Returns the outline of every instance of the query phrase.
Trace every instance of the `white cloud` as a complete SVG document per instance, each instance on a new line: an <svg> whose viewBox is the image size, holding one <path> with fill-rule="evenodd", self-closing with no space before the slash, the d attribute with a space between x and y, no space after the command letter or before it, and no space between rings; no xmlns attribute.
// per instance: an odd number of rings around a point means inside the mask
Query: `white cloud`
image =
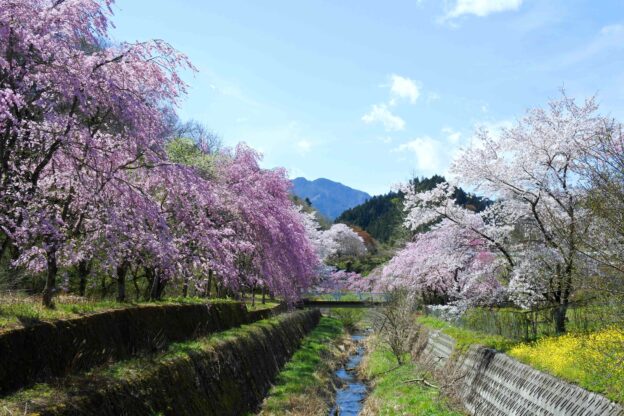
<svg viewBox="0 0 624 416"><path fill-rule="evenodd" d="M519 9L522 4L523 0L456 0L454 4L447 13L442 20L448 20L460 17L464 15L475 15L480 17L484 17L494 13L509 11L515 11Z"/></svg>
<svg viewBox="0 0 624 416"><path fill-rule="evenodd" d="M386 131L400 131L405 129L405 121L400 117L395 115L388 109L386 104L380 104L378 105L373 105L372 109L362 117L362 121L367 124L382 123Z"/></svg>
<svg viewBox="0 0 624 416"><path fill-rule="evenodd" d="M297 150L300 152L298 153L304 154L308 153L311 149L313 144L308 140L304 139L300 140L296 143Z"/></svg>
<svg viewBox="0 0 624 416"><path fill-rule="evenodd" d="M444 127L441 132L445 134L448 141L453 144L457 144L460 141L461 137L461 133L449 127Z"/></svg>
<svg viewBox="0 0 624 416"><path fill-rule="evenodd" d="M411 153L415 158L417 171L424 174L430 174L439 173L445 170L447 162L443 156L444 154L444 146L439 142L427 136L423 136L402 144L392 150L394 153Z"/></svg>
<svg viewBox="0 0 624 416"><path fill-rule="evenodd" d="M417 100L420 95L420 90L416 82L410 78L404 77L394 74L392 74L390 78L391 78L391 82L390 89L392 98L390 102L392 106L395 104L397 99L408 99L413 105Z"/></svg>

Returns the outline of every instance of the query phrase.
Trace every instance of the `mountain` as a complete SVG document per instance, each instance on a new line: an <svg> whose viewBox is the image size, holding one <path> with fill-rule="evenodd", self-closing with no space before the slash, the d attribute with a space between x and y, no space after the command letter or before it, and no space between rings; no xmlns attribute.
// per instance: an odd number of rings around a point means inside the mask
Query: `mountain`
<svg viewBox="0 0 624 416"><path fill-rule="evenodd" d="M301 177L292 180L293 186L293 194L303 199L307 198L318 211L329 219L333 220L343 212L353 207L361 204L370 198L369 194L349 187L337 182L322 178L311 181Z"/></svg>
<svg viewBox="0 0 624 416"><path fill-rule="evenodd" d="M343 212L335 221L357 226L365 230L378 241L392 245L410 237L407 231L402 225L406 216L403 209L404 196L402 192L391 192L387 194L373 197L362 204ZM489 200L480 197L466 192L458 187L454 196L457 203L459 205L478 212L484 209L490 204ZM427 178L414 178L409 182L416 192L421 192L433 189L438 184L445 181L444 177L437 175Z"/></svg>

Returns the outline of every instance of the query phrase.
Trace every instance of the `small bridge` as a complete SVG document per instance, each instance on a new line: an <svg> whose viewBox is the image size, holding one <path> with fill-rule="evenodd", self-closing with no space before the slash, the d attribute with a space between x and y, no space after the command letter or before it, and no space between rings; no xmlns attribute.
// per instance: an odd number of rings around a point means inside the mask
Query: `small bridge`
<svg viewBox="0 0 624 416"><path fill-rule="evenodd" d="M381 305L387 301L387 297L385 293L352 293L337 292L335 293L326 294L314 293L308 293L303 296L301 304L304 307L311 307L328 308L332 307L347 308L354 307L352 308L371 307Z"/></svg>
<svg viewBox="0 0 624 416"><path fill-rule="evenodd" d="M303 299L301 306L305 307L332 308L358 308L378 306L383 304L386 302L380 301L343 301L321 300L315 300Z"/></svg>

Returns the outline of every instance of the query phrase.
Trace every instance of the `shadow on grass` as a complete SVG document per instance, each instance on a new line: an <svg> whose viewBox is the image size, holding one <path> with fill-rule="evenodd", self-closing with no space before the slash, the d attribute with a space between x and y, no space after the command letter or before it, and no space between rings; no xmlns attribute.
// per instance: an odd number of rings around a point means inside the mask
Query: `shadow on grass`
<svg viewBox="0 0 624 416"><path fill-rule="evenodd" d="M45 322L40 319L32 316L24 315L16 315L16 318L21 325L25 328L31 327Z"/></svg>

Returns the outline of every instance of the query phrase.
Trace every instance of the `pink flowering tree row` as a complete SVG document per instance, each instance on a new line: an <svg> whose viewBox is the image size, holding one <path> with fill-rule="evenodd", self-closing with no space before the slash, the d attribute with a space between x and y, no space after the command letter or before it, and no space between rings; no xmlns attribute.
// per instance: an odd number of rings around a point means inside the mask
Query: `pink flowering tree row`
<svg viewBox="0 0 624 416"><path fill-rule="evenodd" d="M313 290L318 293L360 292L370 292L372 287L369 283L373 281L364 277L358 273L345 270L338 270L335 266L329 265L334 259L342 257L355 258L365 255L367 250L364 240L358 233L348 226L341 223L335 224L326 230L321 229L315 212L308 213L301 212L308 236L320 261L316 273L316 280Z"/></svg>
<svg viewBox="0 0 624 416"><path fill-rule="evenodd" d="M443 304L452 303L465 305L490 302L498 296L503 289L498 279L504 269L499 256L492 251L487 241L471 232L457 227L448 220L443 220L429 231L418 235L415 241L407 244L405 248L398 252L383 269L375 284L378 290L389 291L400 289L406 289L418 294L426 304Z"/></svg>
<svg viewBox="0 0 624 416"><path fill-rule="evenodd" d="M212 278L220 287L235 291L245 286L265 288L290 300L309 284L318 260L300 217L288 198L289 182L283 170L262 170L258 163L261 156L245 146L223 151L214 160L214 172L210 175L193 164L176 163L167 156L166 145L171 136L170 123L172 112L187 88L179 73L194 69L188 59L163 41L114 44L108 39L112 0L0 0L0 257L14 267L45 275L44 303L51 306L60 270L77 269L81 293L95 272L108 274L116 280L118 300L125 300L126 276L139 270L150 281L150 297L160 297L167 282L180 279L185 287L210 288Z"/></svg>
<svg viewBox="0 0 624 416"><path fill-rule="evenodd" d="M598 108L593 98L579 104L564 94L561 98L550 102L548 107L532 109L512 127L495 133L482 129L477 131L471 145L456 158L451 169L456 181L488 196L494 201L481 213L458 206L454 199L454 186L444 182L426 193L405 189L406 226L414 231L429 225L430 231L420 235L394 258L384 270L382 284L408 287L426 297L435 297L440 301L460 301L476 303L504 298L523 308L552 307L557 332L565 332L566 312L576 293L596 283L607 270L611 277L622 270L616 254L621 252L621 222L615 212L620 193L611 191L622 189L620 156L621 130L617 124L597 112ZM597 198L603 211L595 210L592 202Z"/></svg>

